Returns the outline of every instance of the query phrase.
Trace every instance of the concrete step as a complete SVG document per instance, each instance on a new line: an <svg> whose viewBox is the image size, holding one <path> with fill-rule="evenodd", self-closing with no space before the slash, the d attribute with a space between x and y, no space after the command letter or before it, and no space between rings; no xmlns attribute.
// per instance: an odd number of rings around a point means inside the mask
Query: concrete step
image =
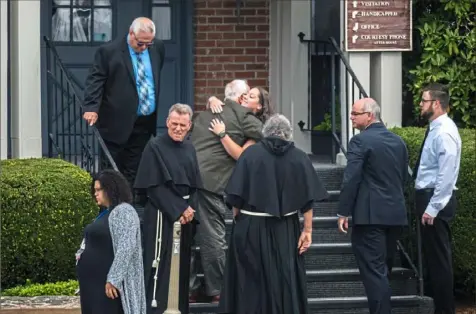
<svg viewBox="0 0 476 314"><path fill-rule="evenodd" d="M327 191L340 190L341 188L341 184L343 179L344 167L337 165L333 164L313 163L314 168Z"/></svg>
<svg viewBox="0 0 476 314"><path fill-rule="evenodd" d="M369 314L368 305L366 297L334 297L330 298L308 298L309 314ZM426 297L422 297L415 295L410 295L408 296L392 296L392 314L434 314L433 299ZM196 303L190 305L190 313L205 314L212 314L217 313L218 304L204 303Z"/></svg>
<svg viewBox="0 0 476 314"><path fill-rule="evenodd" d="M366 296L365 290L361 280L360 274L357 268L351 269L339 269L317 270L306 270L308 297L313 298L351 297L359 297ZM392 271L391 281L392 295L412 295L417 294L417 282L413 275L413 271L402 268L394 268ZM197 278L203 278L203 274L198 274Z"/></svg>
<svg viewBox="0 0 476 314"><path fill-rule="evenodd" d="M342 269L353 268L358 267L352 250L351 243L313 243L309 249L305 254L305 267L309 270L319 270ZM396 254L394 263L394 267L401 266L400 254ZM196 254L198 261L200 254L200 249L197 245L191 248Z"/></svg>
<svg viewBox="0 0 476 314"><path fill-rule="evenodd" d="M359 271L356 267L352 269L339 269L317 270L310 270L306 271L308 283L308 297L324 298L339 297L361 297L366 295ZM417 283L412 270L401 268L393 268L390 283L393 295L412 295L417 294Z"/></svg>
<svg viewBox="0 0 476 314"><path fill-rule="evenodd" d="M339 232L337 226L337 222L338 218L335 214L331 216L323 217L313 217L313 232L312 237L314 243L345 243L351 241L351 233L352 229L351 222L351 218L349 221L349 228L346 234Z"/></svg>

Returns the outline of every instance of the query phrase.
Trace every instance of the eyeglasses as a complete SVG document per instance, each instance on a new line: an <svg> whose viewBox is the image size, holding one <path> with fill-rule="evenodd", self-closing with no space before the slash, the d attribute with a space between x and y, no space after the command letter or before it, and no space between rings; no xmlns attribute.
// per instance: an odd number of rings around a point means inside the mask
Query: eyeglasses
<svg viewBox="0 0 476 314"><path fill-rule="evenodd" d="M356 112L352 111L350 114L353 116L359 116L364 114L368 114L371 112Z"/></svg>
<svg viewBox="0 0 476 314"><path fill-rule="evenodd" d="M135 34L134 35L134 36L137 42L137 45L140 47L144 46L144 45L148 47L152 46L154 44L152 40L152 42L145 42L139 41Z"/></svg>

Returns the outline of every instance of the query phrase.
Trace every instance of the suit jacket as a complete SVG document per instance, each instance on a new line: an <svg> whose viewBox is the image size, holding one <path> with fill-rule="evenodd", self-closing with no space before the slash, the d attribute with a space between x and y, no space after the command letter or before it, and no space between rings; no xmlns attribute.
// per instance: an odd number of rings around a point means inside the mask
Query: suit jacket
<svg viewBox="0 0 476 314"><path fill-rule="evenodd" d="M126 36L100 46L95 54L94 62L85 83L83 112L98 112L97 128L103 138L108 141L119 144L126 143L131 133L136 120L139 102L135 76ZM158 103L160 91L160 74L163 66L165 49L162 41L155 39L154 46L148 47L155 85L155 95L156 109L145 128L151 133L155 135Z"/></svg>
<svg viewBox="0 0 476 314"><path fill-rule="evenodd" d="M407 218L404 191L406 181L408 177L408 153L404 141L397 135L391 132L381 123L373 123L365 130L352 138L348 146L347 166L344 172L344 177L340 197L338 215L343 216L352 215L353 225L376 225L399 226L407 225Z"/></svg>
<svg viewBox="0 0 476 314"><path fill-rule="evenodd" d="M246 108L235 102L227 99L220 114L214 114L209 110L204 111L197 114L193 122L193 127L190 138L195 146L204 189L217 194L224 194L224 189L231 175L236 161L227 153L221 142L219 137L209 130L211 120L216 117L225 123L227 133L235 143L241 146L250 138L258 142L261 138L262 122L250 111Z"/></svg>

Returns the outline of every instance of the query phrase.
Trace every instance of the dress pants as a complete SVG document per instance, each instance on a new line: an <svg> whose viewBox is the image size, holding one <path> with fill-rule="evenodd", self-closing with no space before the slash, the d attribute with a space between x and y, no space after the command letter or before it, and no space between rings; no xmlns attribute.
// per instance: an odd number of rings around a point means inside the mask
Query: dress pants
<svg viewBox="0 0 476 314"><path fill-rule="evenodd" d="M368 301L369 311L372 314L391 314L391 290L389 282L389 278L392 268L397 245L397 241L401 234L402 228L398 226L360 225L353 225L351 236L352 247L358 266L366 293Z"/></svg>
<svg viewBox="0 0 476 314"><path fill-rule="evenodd" d="M131 190L133 186L137 172L138 167L141 159L142 153L152 134L150 132L147 127L150 117L146 116L147 117L139 117L136 121L127 142L121 145L119 144L104 140L105 143L111 155L119 170L125 177L129 183ZM101 151L101 157L102 169L111 168L113 167L109 162L105 154Z"/></svg>
<svg viewBox="0 0 476 314"><path fill-rule="evenodd" d="M196 214L198 222L196 229L195 241L200 245L200 261L203 269L206 292L207 296L215 296L220 295L226 259L226 255L225 251L226 247L225 212L227 209L223 196L204 190L197 190L194 196L197 205ZM190 292L192 293L196 291L200 285L197 276L197 262L195 254L193 254L191 265L190 282Z"/></svg>
<svg viewBox="0 0 476 314"><path fill-rule="evenodd" d="M421 227L423 257L427 268L428 278L429 283L428 287L430 291L426 291L426 294L434 299L435 310L435 314L455 314L454 291L454 283L452 259L452 250L451 246L452 238L449 223L453 217L457 202L454 193L449 202L445 208L441 210L435 219L433 225L425 225ZM419 223L421 223L421 218L433 194L433 189L427 189L423 190L417 190L415 197Z"/></svg>

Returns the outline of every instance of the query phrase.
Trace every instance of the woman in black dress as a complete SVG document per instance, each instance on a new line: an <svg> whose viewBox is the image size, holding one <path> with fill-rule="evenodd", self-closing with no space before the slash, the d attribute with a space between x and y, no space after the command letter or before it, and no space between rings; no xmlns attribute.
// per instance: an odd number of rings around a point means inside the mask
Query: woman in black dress
<svg viewBox="0 0 476 314"><path fill-rule="evenodd" d="M86 226L80 250L76 253L77 265L77 274L79 283L81 308L82 314L140 314L145 313L145 291L143 279L143 268L139 218L134 208L129 204L132 200L131 191L126 179L119 172L112 170L104 170L93 182L91 192L98 205L105 208L99 214L93 222Z"/></svg>

